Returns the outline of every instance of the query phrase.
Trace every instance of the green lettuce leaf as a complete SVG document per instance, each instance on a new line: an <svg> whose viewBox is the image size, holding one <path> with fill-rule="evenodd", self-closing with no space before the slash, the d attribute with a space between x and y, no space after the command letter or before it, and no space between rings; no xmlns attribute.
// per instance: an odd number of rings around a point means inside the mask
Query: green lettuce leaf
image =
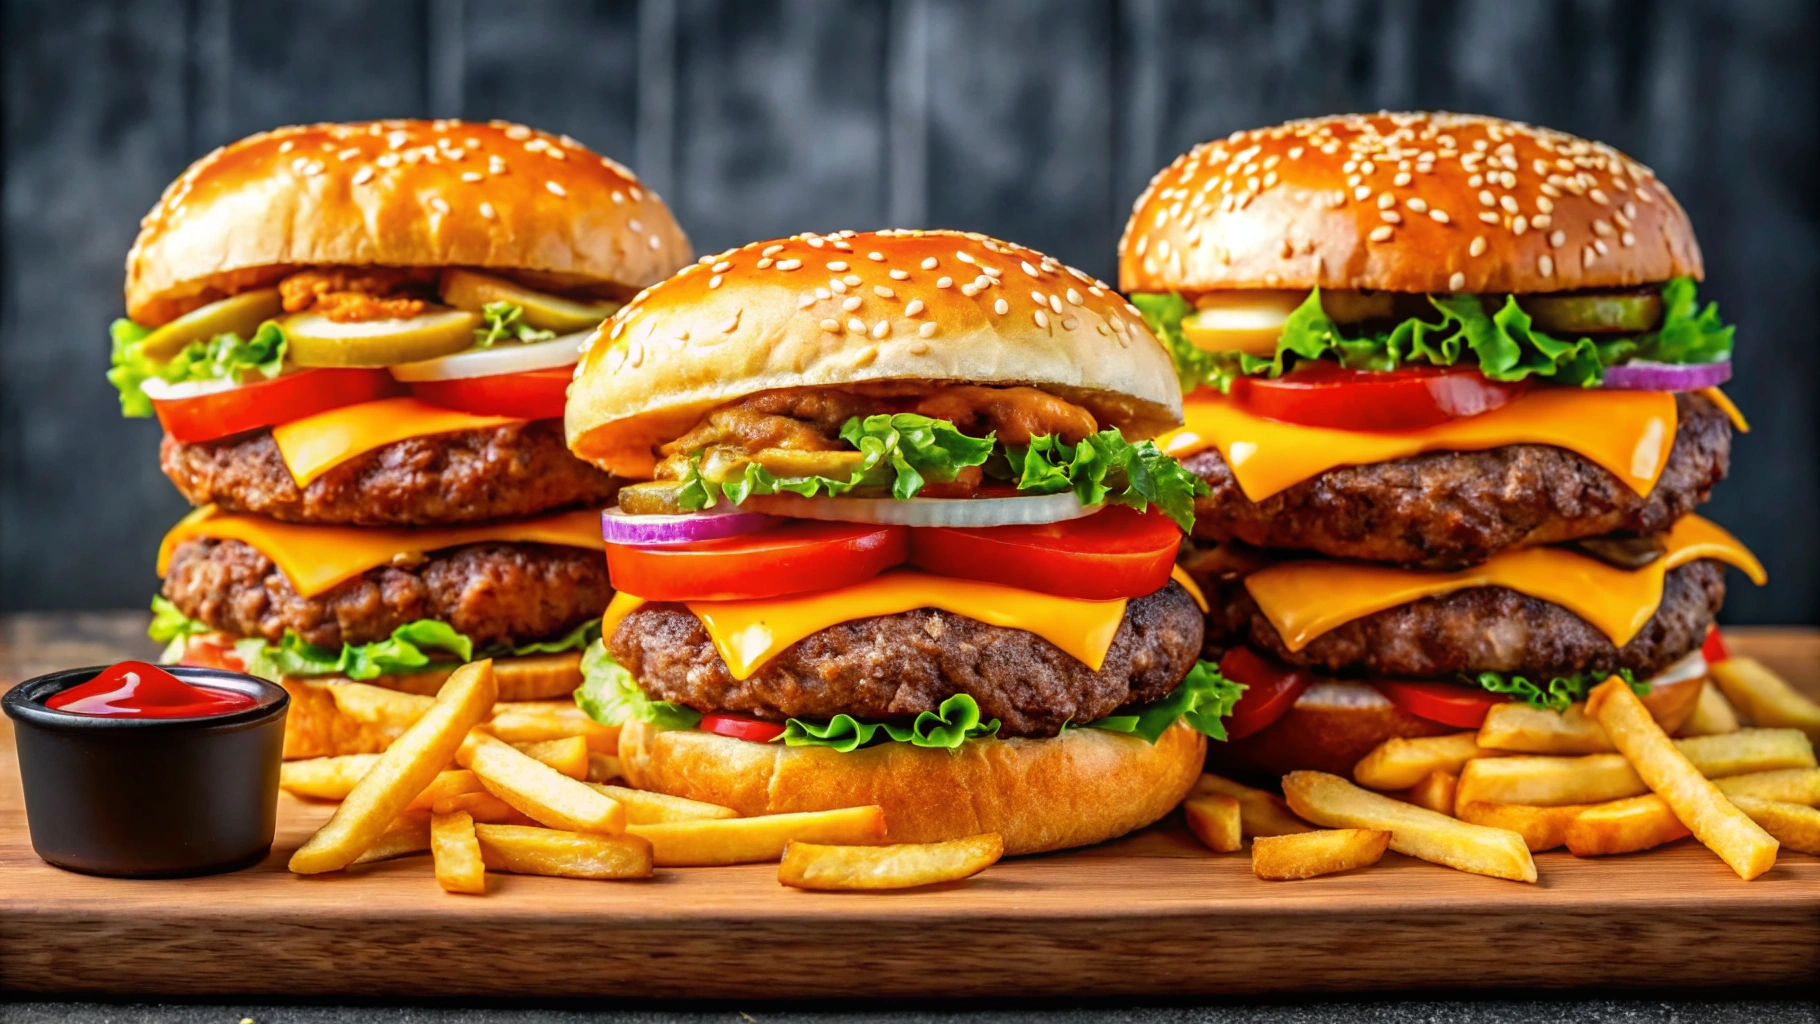
<svg viewBox="0 0 1820 1024"><path fill-rule="evenodd" d="M505 301L484 303L482 310L483 326L474 330L475 347L485 349L502 340L512 340L520 342L532 342L548 340L556 336L555 331L538 329L523 321L523 310L520 305Z"/></svg>
<svg viewBox="0 0 1820 1024"><path fill-rule="evenodd" d="M1216 354L1202 350L1186 339L1180 328L1181 320L1195 312L1195 308L1178 293L1133 293L1129 299L1139 311L1152 333L1160 339L1172 357L1182 389L1186 393L1201 385L1214 387L1225 393L1230 386L1231 371Z"/></svg>
<svg viewBox="0 0 1820 1024"><path fill-rule="evenodd" d="M274 646L259 638L238 640L234 646L249 673L271 679L332 675L358 680L410 673L427 667L432 660L426 650L449 652L465 663L473 657L473 641L444 622L426 619L408 623L395 629L388 639L361 645L344 644L339 650L306 643L291 630Z"/></svg>
<svg viewBox="0 0 1820 1024"><path fill-rule="evenodd" d="M1179 686L1164 698L1131 714L1111 716L1089 723L1088 727L1136 735L1153 744L1178 718L1185 720L1191 727L1213 739L1223 741L1228 737L1223 721L1248 687L1224 678L1214 663L1202 660L1197 662Z"/></svg>
<svg viewBox="0 0 1820 1024"><path fill-rule="evenodd" d="M170 601L160 595L152 597L151 606L153 618L147 629L149 639L168 644L160 657L161 663L169 664L178 661L183 655L190 637L211 632L211 628L203 622L188 617Z"/></svg>
<svg viewBox="0 0 1820 1024"><path fill-rule="evenodd" d="M1703 309L1698 306L1696 281L1686 276L1670 280L1662 289L1663 321L1658 330L1639 336L1633 358L1668 363L1697 363L1722 361L1731 358L1735 328L1720 321L1716 303L1708 303Z"/></svg>
<svg viewBox="0 0 1820 1024"><path fill-rule="evenodd" d="M590 618L562 637L548 641L536 642L509 648L509 654L516 656L562 653L575 650L584 650L601 636L601 620L597 618Z"/></svg>
<svg viewBox="0 0 1820 1024"><path fill-rule="evenodd" d="M864 722L843 713L821 725L792 718L787 721L782 739L787 746L819 746L847 752L872 743L882 731L889 740L927 748L954 750L968 740L989 738L996 735L1002 724L996 719L982 725L978 703L965 693L953 695L942 702L937 711L924 711L908 726L884 722Z"/></svg>
<svg viewBox="0 0 1820 1024"><path fill-rule="evenodd" d="M1192 527L1194 497L1208 493L1208 483L1188 472L1148 440L1131 444L1115 429L1106 429L1071 445L1054 435L1035 436L1028 447L1008 446L1004 452L1020 493L1051 494L1072 491L1085 506L1107 502L1142 509L1158 507L1185 531Z"/></svg>
<svg viewBox="0 0 1820 1024"><path fill-rule="evenodd" d="M112 340L111 367L106 377L118 389L123 416L143 417L153 415L152 404L143 391L143 384L154 377L170 383L224 380L244 381L256 373L268 379L281 373L289 342L276 321L264 321L249 340L231 332L217 335L207 341L192 341L170 359L159 365L144 352L144 341L153 331L126 319L116 319L109 329Z"/></svg>
<svg viewBox="0 0 1820 1024"><path fill-rule="evenodd" d="M142 341L154 331L125 318L118 318L110 326L111 348L111 367L106 375L109 382L117 388L123 416L137 418L153 416L153 406L141 388L144 382L156 376L157 367L143 352Z"/></svg>
<svg viewBox="0 0 1820 1024"><path fill-rule="evenodd" d="M680 704L652 700L639 689L628 670L615 661L607 651L602 640L596 639L585 649L581 665L584 684L574 692L575 703L593 719L607 725L619 725L629 721L649 722L666 729L687 729L695 727L701 719L701 713Z"/></svg>
<svg viewBox="0 0 1820 1024"><path fill-rule="evenodd" d="M1468 677L1468 683L1475 683L1491 693L1510 694L1517 701L1536 708L1565 712L1571 704L1585 700L1591 689L1608 678L1606 673L1579 673L1550 679L1544 684L1538 684L1521 675L1493 672L1482 672ZM1629 669L1619 669L1615 674L1622 678L1638 696L1648 695L1652 687L1647 680L1638 680Z"/></svg>

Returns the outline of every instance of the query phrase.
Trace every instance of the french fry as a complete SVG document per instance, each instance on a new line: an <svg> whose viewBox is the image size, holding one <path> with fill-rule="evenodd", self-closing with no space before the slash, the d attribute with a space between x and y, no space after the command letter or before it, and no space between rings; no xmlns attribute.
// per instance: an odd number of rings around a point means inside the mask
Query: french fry
<svg viewBox="0 0 1820 1024"><path fill-rule="evenodd" d="M586 781L594 783L610 783L623 777L620 761L616 755L605 754L590 750L589 755L589 767Z"/></svg>
<svg viewBox="0 0 1820 1024"><path fill-rule="evenodd" d="M1580 808L1566 828L1563 839L1568 850L1576 856L1584 857L1630 853L1648 849L1686 837L1690 833L1668 804L1658 795L1652 793Z"/></svg>
<svg viewBox="0 0 1820 1024"><path fill-rule="evenodd" d="M1721 734L1686 738L1674 741L1674 745L1705 777L1712 778L1790 768L1815 767L1816 760L1812 742L1802 731L1791 728L1762 728L1758 727Z"/></svg>
<svg viewBox="0 0 1820 1024"><path fill-rule="evenodd" d="M467 794L476 794L484 792L477 776L465 769L451 769L440 772L430 784L413 799L408 809L430 811L438 803L452 797Z"/></svg>
<svg viewBox="0 0 1820 1024"><path fill-rule="evenodd" d="M1457 774L1469 760L1496 754L1477 743L1477 733L1463 732L1449 735L1413 738L1391 738L1380 744L1353 767L1353 780L1363 787L1384 791L1403 790L1414 786L1436 770Z"/></svg>
<svg viewBox="0 0 1820 1024"><path fill-rule="evenodd" d="M1649 791L1628 761L1618 753L1567 756L1521 755L1474 760L1462 768L1457 791L1458 803L1481 802L1550 806L1597 803L1638 795Z"/></svg>
<svg viewBox="0 0 1820 1024"><path fill-rule="evenodd" d="M1735 805L1778 841L1782 847L1806 854L1820 856L1820 810L1800 804L1768 800L1746 796L1731 797Z"/></svg>
<svg viewBox="0 0 1820 1024"><path fill-rule="evenodd" d="M650 791L632 789L620 786L588 782L590 788L619 802L624 808L628 826L694 820L716 820L739 817L738 812L731 808Z"/></svg>
<svg viewBox="0 0 1820 1024"><path fill-rule="evenodd" d="M790 813L729 819L688 821L628 826L627 832L651 841L655 865L666 867L709 866L779 861L786 846L793 841L835 845L878 845L887 837L883 809L874 805L823 811Z"/></svg>
<svg viewBox="0 0 1820 1024"><path fill-rule="evenodd" d="M1237 799L1229 795L1215 793L1188 797L1182 805L1189 830L1210 850L1221 853L1234 852L1242 848L1241 829L1241 807Z"/></svg>
<svg viewBox="0 0 1820 1024"><path fill-rule="evenodd" d="M481 824L473 826L486 869L512 873L590 879L626 879L651 877L653 863L651 843L636 836L588 834L534 827Z"/></svg>
<svg viewBox="0 0 1820 1024"><path fill-rule="evenodd" d="M464 811L434 814L431 819L431 843L436 881L446 891L455 893L484 894L486 890L485 869L472 818Z"/></svg>
<svg viewBox="0 0 1820 1024"><path fill-rule="evenodd" d="M1431 773L1421 781L1408 789L1404 795L1408 802L1441 813L1453 816L1458 782L1458 776L1453 772L1438 770Z"/></svg>
<svg viewBox="0 0 1820 1024"><path fill-rule="evenodd" d="M590 750L611 755L617 755L620 727L600 724L572 702L560 701L501 703L487 726L492 733L508 743L527 743L566 738L579 735L585 737Z"/></svg>
<svg viewBox="0 0 1820 1024"><path fill-rule="evenodd" d="M431 847L430 815L426 812L412 812L408 811L392 821L374 844L354 860L354 864L365 864L429 851Z"/></svg>
<svg viewBox="0 0 1820 1024"><path fill-rule="evenodd" d="M1554 849L1565 845L1567 830L1579 813L1590 805L1535 806L1483 801L1459 802L1455 809L1459 818L1473 824L1515 832L1522 837L1528 849L1533 853Z"/></svg>
<svg viewBox="0 0 1820 1024"><path fill-rule="evenodd" d="M351 721L361 723L383 734L401 735L434 705L436 697L407 693L370 684L349 682L328 685L329 693L339 713Z"/></svg>
<svg viewBox="0 0 1820 1024"><path fill-rule="evenodd" d="M1715 780L1715 785L1730 798L1749 797L1777 802L1801 804L1809 806L1820 806L1820 768L1794 768L1731 776Z"/></svg>
<svg viewBox="0 0 1820 1024"><path fill-rule="evenodd" d="M1399 853L1473 873L1533 883L1537 877L1534 863L1522 837L1514 832L1469 824L1436 812L1365 790L1337 776L1311 771L1295 771L1284 777L1284 793L1293 812L1313 823L1335 828L1383 829L1392 832L1389 846Z"/></svg>
<svg viewBox="0 0 1820 1024"><path fill-rule="evenodd" d="M538 825L536 821L489 792L482 791L452 795L435 801L429 810L435 814L467 813L476 823L524 825Z"/></svg>
<svg viewBox="0 0 1820 1024"><path fill-rule="evenodd" d="M589 770L589 751L586 738L582 736L572 736L567 738L512 744L533 759L542 762L562 774L577 780L586 781Z"/></svg>
<svg viewBox="0 0 1820 1024"><path fill-rule="evenodd" d="M943 842L876 846L827 845L796 841L788 843L781 854L778 878L781 884L801 889L839 891L903 889L965 879L996 863L1003 854L1003 839L998 833L986 833Z"/></svg>
<svg viewBox="0 0 1820 1024"><path fill-rule="evenodd" d="M1313 831L1314 827L1295 817L1281 797L1267 791L1250 787L1211 773L1203 773L1196 782L1191 795L1222 794L1238 799L1240 806L1241 832L1244 837L1271 836Z"/></svg>
<svg viewBox="0 0 1820 1024"><path fill-rule="evenodd" d="M290 858L289 869L298 874L310 874L343 869L376 842L389 825L431 782L461 746L464 736L491 711L496 693L490 659L471 662L454 672L430 707L379 758L326 823Z"/></svg>
<svg viewBox="0 0 1820 1024"><path fill-rule="evenodd" d="M1615 752L1615 748L1601 726L1586 715L1583 703L1573 703L1564 713L1533 707L1515 701L1491 706L1477 735L1478 743L1483 747L1510 752L1563 755L1578 755Z"/></svg>
<svg viewBox="0 0 1820 1024"><path fill-rule="evenodd" d="M1596 687L1588 699L1588 713L1602 724L1614 743L1655 793L1660 796L1689 830L1747 881L1774 866L1778 847L1777 841L1729 801L1719 789L1701 773L1664 733L1625 682L1614 677ZM1739 733L1698 739L1726 739Z"/></svg>
<svg viewBox="0 0 1820 1024"><path fill-rule="evenodd" d="M557 830L617 835L625 830L626 817L623 807L614 800L563 774L492 736L476 731L460 748L456 759L476 774L486 790L538 822Z"/></svg>
<svg viewBox="0 0 1820 1024"><path fill-rule="evenodd" d="M1693 711L1680 728L1679 734L1684 737L1722 734L1736 731L1742 727L1737 713L1718 686L1709 679L1704 684Z"/></svg>
<svg viewBox="0 0 1820 1024"><path fill-rule="evenodd" d="M312 799L338 801L346 798L353 788L378 760L378 754L351 754L282 762L280 787L294 795Z"/></svg>
<svg viewBox="0 0 1820 1024"><path fill-rule="evenodd" d="M1727 699L1755 725L1761 727L1791 727L1800 729L1811 739L1820 740L1820 706L1799 692L1757 660L1746 657L1732 657L1709 666L1710 679L1718 684Z"/></svg>
<svg viewBox="0 0 1820 1024"><path fill-rule="evenodd" d="M1255 839L1252 848L1252 869L1256 877L1267 880L1296 880L1365 867L1377 863L1390 844L1392 832L1379 829L1331 829Z"/></svg>

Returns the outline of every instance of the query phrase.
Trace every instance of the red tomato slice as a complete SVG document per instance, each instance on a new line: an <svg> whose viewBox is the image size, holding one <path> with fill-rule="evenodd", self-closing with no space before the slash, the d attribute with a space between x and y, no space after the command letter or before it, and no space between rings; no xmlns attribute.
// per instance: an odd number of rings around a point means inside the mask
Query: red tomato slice
<svg viewBox="0 0 1820 1024"><path fill-rule="evenodd" d="M1702 656L1709 665L1727 660L1730 656L1728 649L1716 626L1709 626L1702 648Z"/></svg>
<svg viewBox="0 0 1820 1024"><path fill-rule="evenodd" d="M223 669L238 672L246 671L242 660L231 646L208 640L192 637L188 641L183 654L178 663L186 666Z"/></svg>
<svg viewBox="0 0 1820 1024"><path fill-rule="evenodd" d="M1491 707L1512 700L1508 694L1496 694L1462 684L1420 681L1380 681L1372 684L1396 705L1413 715L1462 729L1479 729Z"/></svg>
<svg viewBox="0 0 1820 1024"><path fill-rule="evenodd" d="M1248 687L1225 721L1229 742L1240 740L1257 733L1273 724L1290 710L1311 681L1310 673L1286 668L1257 654L1247 647L1240 646L1230 649L1219 663L1219 671L1229 680L1243 684Z"/></svg>
<svg viewBox="0 0 1820 1024"><path fill-rule="evenodd" d="M837 588L866 580L907 560L909 541L907 527L798 520L752 534L685 545L643 548L611 544L605 550L613 587L651 601L728 600L762 598Z"/></svg>
<svg viewBox="0 0 1820 1024"><path fill-rule="evenodd" d="M206 441L262 427L283 424L335 408L397 395L403 390L383 369L335 368L290 373L268 380L251 381L230 389L184 398L152 401L159 422L172 437L181 442Z"/></svg>
<svg viewBox="0 0 1820 1024"><path fill-rule="evenodd" d="M1505 405L1527 391L1528 381L1507 383L1490 381L1475 367L1410 366L1387 372L1347 370L1328 360L1305 360L1278 379L1240 377L1231 388L1232 399L1256 415L1301 425L1363 431L1409 430L1435 425L1451 419L1480 414Z"/></svg>
<svg viewBox="0 0 1820 1024"><path fill-rule="evenodd" d="M923 528L911 532L910 563L941 575L982 580L1033 591L1090 600L1142 597L1161 589L1168 581L1181 540L1181 530L1162 512L1141 512L1118 505L1084 518L1051 524L968 528Z"/></svg>
<svg viewBox="0 0 1820 1024"><path fill-rule="evenodd" d="M427 402L479 415L509 416L527 419L559 418L563 416L567 389L573 377L573 367L559 367L549 369L452 380L412 382L409 386L413 393Z"/></svg>
<svg viewBox="0 0 1820 1024"><path fill-rule="evenodd" d="M766 721L748 715L726 712L715 712L703 715L699 725L703 731L759 743L769 742L782 735L786 731L784 725Z"/></svg>

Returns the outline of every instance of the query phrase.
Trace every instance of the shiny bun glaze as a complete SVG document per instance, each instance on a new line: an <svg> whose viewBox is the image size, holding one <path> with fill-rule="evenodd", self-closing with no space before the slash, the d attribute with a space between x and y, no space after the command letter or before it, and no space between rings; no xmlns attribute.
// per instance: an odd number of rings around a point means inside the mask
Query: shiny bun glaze
<svg viewBox="0 0 1820 1024"><path fill-rule="evenodd" d="M1605 144L1515 122L1468 114L1387 113L1316 118L1246 131L1197 146L1157 174L1137 201L1120 244L1120 288L1127 293L1237 289L1364 289L1432 293L1545 292L1638 286L1684 275L1703 277L1702 258L1686 213L1651 170Z"/></svg>
<svg viewBox="0 0 1820 1024"><path fill-rule="evenodd" d="M127 260L126 304L129 316L143 324L158 325L210 301L266 283L302 266L459 266L545 273L576 287L634 290L660 280L690 260L689 243L664 203L623 166L567 138L504 122L392 120L279 128L229 144L198 160L170 185L143 223Z"/></svg>

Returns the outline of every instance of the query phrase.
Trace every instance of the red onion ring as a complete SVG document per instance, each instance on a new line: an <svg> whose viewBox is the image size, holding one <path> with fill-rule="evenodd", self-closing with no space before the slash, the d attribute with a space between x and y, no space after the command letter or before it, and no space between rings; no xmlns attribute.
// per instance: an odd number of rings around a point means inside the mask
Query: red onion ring
<svg viewBox="0 0 1820 1024"><path fill-rule="evenodd" d="M1606 368L1601 386L1615 390L1641 390L1675 392L1695 391L1725 383L1732 376L1732 365L1730 360L1716 362L1687 364L1673 364L1645 361L1635 361Z"/></svg>
<svg viewBox="0 0 1820 1024"><path fill-rule="evenodd" d="M722 512L705 512L675 515L667 514L635 515L626 513L616 506L601 512L602 534L607 543L638 547L677 545L736 536L758 531L778 523L777 517L760 513L734 510Z"/></svg>

